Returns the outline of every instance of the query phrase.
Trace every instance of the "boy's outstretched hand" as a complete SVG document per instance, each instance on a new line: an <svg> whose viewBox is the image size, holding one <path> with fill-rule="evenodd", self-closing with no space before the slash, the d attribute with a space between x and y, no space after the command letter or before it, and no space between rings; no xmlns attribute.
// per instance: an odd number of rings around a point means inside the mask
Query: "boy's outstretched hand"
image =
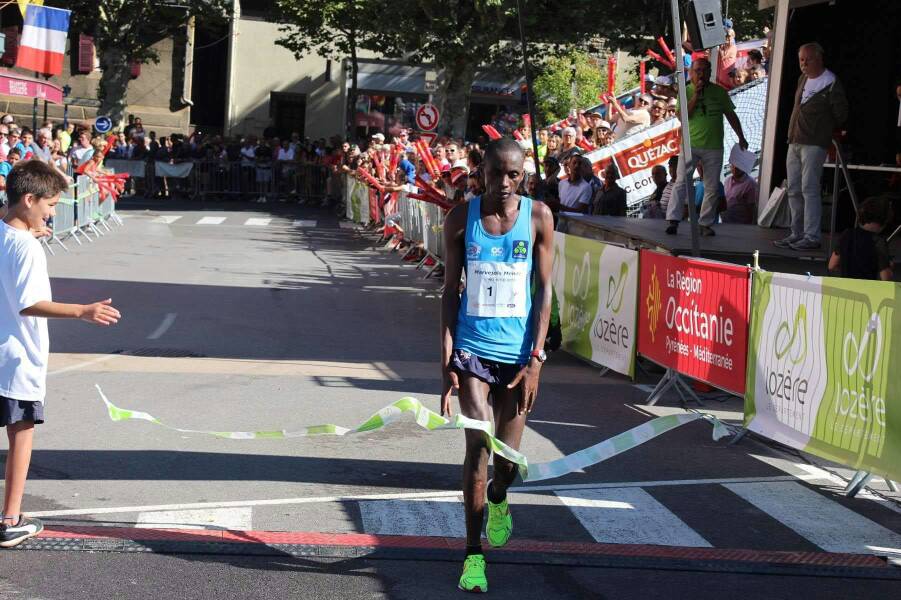
<svg viewBox="0 0 901 600"><path fill-rule="evenodd" d="M111 305L112 299L106 299L104 300L83 306L83 310L79 317L81 320L98 325L105 326L116 324L121 316L120 312Z"/></svg>

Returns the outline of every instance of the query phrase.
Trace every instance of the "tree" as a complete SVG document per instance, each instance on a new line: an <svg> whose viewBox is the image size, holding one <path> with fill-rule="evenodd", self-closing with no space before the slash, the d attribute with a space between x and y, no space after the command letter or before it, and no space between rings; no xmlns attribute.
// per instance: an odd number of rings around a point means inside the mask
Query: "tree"
<svg viewBox="0 0 901 600"><path fill-rule="evenodd" d="M564 55L550 58L539 75L534 79L533 86L539 122L553 122L566 118L573 108L585 108L598 103L598 94L607 88L606 78L601 74L607 72L598 59L583 51L574 50Z"/></svg>
<svg viewBox="0 0 901 600"><path fill-rule="evenodd" d="M132 63L159 62L159 56L153 47L158 41L171 37L183 40L189 23L195 18L212 19L226 19L231 9L231 0L71 0L67 6L72 12L72 24L75 30L93 36L102 74L98 87L98 96L101 101L100 113L109 116L115 125L121 126L126 109L126 98Z"/></svg>
<svg viewBox="0 0 901 600"><path fill-rule="evenodd" d="M312 51L327 59L350 58L352 74L351 85L347 106L346 125L348 135L352 132L358 85L358 52L360 48L375 49L381 47L378 22L383 13L382 4L369 0L277 0L280 20L285 24L279 30L285 35L275 42L293 52L298 59Z"/></svg>

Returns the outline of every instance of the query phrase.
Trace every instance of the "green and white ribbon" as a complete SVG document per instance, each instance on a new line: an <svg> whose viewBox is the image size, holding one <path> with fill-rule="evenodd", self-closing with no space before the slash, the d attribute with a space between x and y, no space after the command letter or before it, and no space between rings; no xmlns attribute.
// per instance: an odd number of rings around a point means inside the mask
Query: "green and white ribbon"
<svg viewBox="0 0 901 600"><path fill-rule="evenodd" d="M208 435L228 439L286 439L325 435L342 436L377 431L410 415L415 423L427 431L471 429L483 432L491 451L516 464L523 481L530 482L556 478L597 464L640 445L679 426L698 420L708 421L713 427L713 439L718 440L729 435L727 427L713 416L697 413L686 413L659 417L587 448L548 462L531 464L525 456L494 436L493 428L490 422L471 419L459 414L446 418L426 407L416 398L404 397L378 411L358 427L351 429L332 424L310 426L294 431L277 430L267 431L220 431L185 429L171 426L145 412L120 408L110 403L98 384L97 388L112 421L144 420L181 433Z"/></svg>

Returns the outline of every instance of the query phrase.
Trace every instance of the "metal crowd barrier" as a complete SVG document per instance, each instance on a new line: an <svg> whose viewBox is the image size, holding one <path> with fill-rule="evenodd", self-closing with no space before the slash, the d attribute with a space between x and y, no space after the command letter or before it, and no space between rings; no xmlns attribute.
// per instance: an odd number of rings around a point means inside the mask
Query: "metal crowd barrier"
<svg viewBox="0 0 901 600"><path fill-rule="evenodd" d="M190 183L192 195L204 199L208 197L222 199L233 197L272 200L287 200L303 202L321 200L327 196L328 168L317 164L286 162L259 163L255 165L246 164L239 161L195 161Z"/></svg>
<svg viewBox="0 0 901 600"><path fill-rule="evenodd" d="M64 250L69 251L64 241L71 239L81 246L84 241L93 242L92 234L95 238L104 235L103 230L112 231L109 225L110 221L119 225L124 224L115 212L115 200L108 198L101 200L98 186L87 176L82 175L61 195L55 211L55 215L50 224L54 234L48 239L41 240L50 253L55 254L50 242L58 243Z"/></svg>

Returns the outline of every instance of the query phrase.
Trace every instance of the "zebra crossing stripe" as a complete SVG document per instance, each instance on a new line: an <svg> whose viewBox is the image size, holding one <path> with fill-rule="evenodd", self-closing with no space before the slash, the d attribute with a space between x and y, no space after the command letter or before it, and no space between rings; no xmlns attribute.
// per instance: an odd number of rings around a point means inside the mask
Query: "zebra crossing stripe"
<svg viewBox="0 0 901 600"><path fill-rule="evenodd" d="M366 501L358 503L364 532L370 534L439 537L466 537L463 503L457 498L429 498L427 499Z"/></svg>
<svg viewBox="0 0 901 600"><path fill-rule="evenodd" d="M252 530L252 507L243 507L169 511L140 512L135 527L150 529L211 529L234 530Z"/></svg>
<svg viewBox="0 0 901 600"><path fill-rule="evenodd" d="M711 547L710 543L642 488L610 488L606 489L555 492L561 502L568 507L595 540L602 543L631 544L645 544L690 547Z"/></svg>
<svg viewBox="0 0 901 600"><path fill-rule="evenodd" d="M155 223L172 224L183 217L180 215L167 215L163 216L159 216L152 220L151 222Z"/></svg>
<svg viewBox="0 0 901 600"><path fill-rule="evenodd" d="M270 218L248 218L243 225L248 226L267 226L271 223L272 219Z"/></svg>
<svg viewBox="0 0 901 600"><path fill-rule="evenodd" d="M206 216L208 217L203 217L196 222L196 225L218 225L223 223L226 219L226 217L218 217Z"/></svg>
<svg viewBox="0 0 901 600"><path fill-rule="evenodd" d="M888 529L799 483L791 482L762 482L723 484L731 491L826 551L844 553L869 553L888 554L901 557L901 535Z"/></svg>
<svg viewBox="0 0 901 600"><path fill-rule="evenodd" d="M317 220L309 220L302 219L298 220L293 220L293 227L310 228L315 228L317 225Z"/></svg>

